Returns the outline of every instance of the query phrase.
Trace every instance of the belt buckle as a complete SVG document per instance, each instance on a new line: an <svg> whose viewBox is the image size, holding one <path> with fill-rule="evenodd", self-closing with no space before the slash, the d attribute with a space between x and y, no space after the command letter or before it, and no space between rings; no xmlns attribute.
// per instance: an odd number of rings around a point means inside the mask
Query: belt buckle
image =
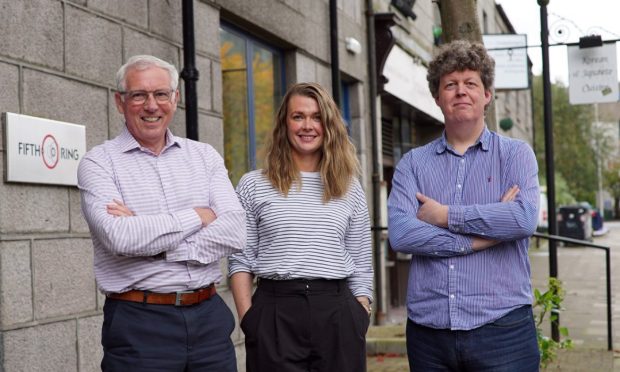
<svg viewBox="0 0 620 372"><path fill-rule="evenodd" d="M173 305L178 306L187 306L181 303L181 296L185 294L190 294L195 292L193 291L180 291L176 292L175 304Z"/></svg>

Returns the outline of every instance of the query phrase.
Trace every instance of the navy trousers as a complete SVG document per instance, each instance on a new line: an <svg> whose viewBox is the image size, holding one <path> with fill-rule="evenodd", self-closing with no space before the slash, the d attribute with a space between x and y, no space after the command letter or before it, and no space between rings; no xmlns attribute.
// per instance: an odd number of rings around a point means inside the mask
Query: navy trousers
<svg viewBox="0 0 620 372"><path fill-rule="evenodd" d="M104 350L104 356L101 365L102 371L136 372L147 371L216 371L220 372L237 371L234 348L230 336L234 328L234 318L230 310L218 294L210 299L192 306L182 307L171 305L155 305L107 299L104 306L104 321L102 331L102 343Z"/></svg>
<svg viewBox="0 0 620 372"><path fill-rule="evenodd" d="M279 281L259 279L258 287L253 297L252 306L243 318L240 326L245 334L247 372L361 372L366 371L366 359L365 336L369 323L369 317L367 312L351 293L345 280L306 280L300 279Z"/></svg>
<svg viewBox="0 0 620 372"><path fill-rule="evenodd" d="M407 345L410 368L411 372L434 372L443 371L466 372L534 372L539 370L540 356L538 348L536 332L531 305L515 309L503 317L493 322L469 331L453 331L446 329L435 329L422 326L408 320L407 325Z"/></svg>

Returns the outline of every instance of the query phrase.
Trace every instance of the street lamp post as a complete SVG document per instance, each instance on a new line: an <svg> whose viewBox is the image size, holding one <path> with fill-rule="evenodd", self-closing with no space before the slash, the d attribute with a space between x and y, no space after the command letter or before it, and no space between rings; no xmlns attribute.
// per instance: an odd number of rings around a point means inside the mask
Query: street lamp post
<svg viewBox="0 0 620 372"><path fill-rule="evenodd" d="M543 76L543 93L545 148L546 173L547 183L548 207L548 230L550 235L557 235L557 218L555 202L554 154L553 147L552 103L549 64L549 51L547 6L550 0L537 0L540 8L541 33ZM549 276L554 278L558 277L557 256L557 243L553 240L549 240ZM557 317L552 321L551 326L552 339L557 342L560 338L559 329L559 314L557 309L552 310Z"/></svg>

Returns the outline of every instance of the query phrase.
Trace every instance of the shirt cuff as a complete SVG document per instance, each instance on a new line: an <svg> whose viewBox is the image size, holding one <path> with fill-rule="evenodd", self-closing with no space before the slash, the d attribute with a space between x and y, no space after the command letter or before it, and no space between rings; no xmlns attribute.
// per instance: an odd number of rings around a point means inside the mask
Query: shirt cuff
<svg viewBox="0 0 620 372"><path fill-rule="evenodd" d="M472 245L472 240L471 236L458 234L456 236L454 249L456 253L462 255L469 254L473 252Z"/></svg>
<svg viewBox="0 0 620 372"><path fill-rule="evenodd" d="M454 206L450 205L448 211L448 230L454 233L462 234L466 233L464 227L464 208L461 206Z"/></svg>
<svg viewBox="0 0 620 372"><path fill-rule="evenodd" d="M363 296L368 298L370 305L374 302L372 291L369 291L363 288L350 288L351 291L354 297L358 297Z"/></svg>
<svg viewBox="0 0 620 372"><path fill-rule="evenodd" d="M230 257L229 255L228 266L229 271L228 275L229 277L238 272L244 272L253 273L251 269L251 265L235 257L235 255L231 255Z"/></svg>
<svg viewBox="0 0 620 372"><path fill-rule="evenodd" d="M185 241L183 241L175 248L166 252L166 262L175 262L188 261L190 255L189 248L189 244Z"/></svg>
<svg viewBox="0 0 620 372"><path fill-rule="evenodd" d="M172 262L187 261L190 257L190 247L188 243L185 239L198 231L202 228L202 222L199 216L193 208L189 208L173 213L173 218L177 221L183 237L183 240L177 247L166 252L166 262Z"/></svg>
<svg viewBox="0 0 620 372"><path fill-rule="evenodd" d="M238 266L234 266L236 267L229 267L229 270L228 277L230 277L234 274L240 272L244 272L249 273L255 275L252 271L244 267Z"/></svg>
<svg viewBox="0 0 620 372"><path fill-rule="evenodd" d="M173 215L176 219L179 224L184 238L186 238L196 232L202 228L202 222L199 215L193 208L189 208L174 213Z"/></svg>

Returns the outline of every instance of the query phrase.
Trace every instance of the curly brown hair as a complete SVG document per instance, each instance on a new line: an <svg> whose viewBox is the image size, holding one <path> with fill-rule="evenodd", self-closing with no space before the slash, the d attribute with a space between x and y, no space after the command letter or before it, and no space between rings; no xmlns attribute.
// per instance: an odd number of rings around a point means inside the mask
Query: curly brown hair
<svg viewBox="0 0 620 372"><path fill-rule="evenodd" d="M275 119L275 126L268 144L264 173L275 188L286 195L294 181L300 182L299 172L292 156L291 146L287 133L287 115L289 100L294 96L300 96L312 98L317 102L324 132L324 138L321 149L321 159L319 163L319 170L324 187L323 196L324 202L344 196L350 185L352 178L359 174L359 163L356 156L356 150L348 135L345 124L338 107L327 91L317 83L298 83L289 88L282 101Z"/></svg>
<svg viewBox="0 0 620 372"><path fill-rule="evenodd" d="M427 79L429 88L433 97L437 98L439 94L439 85L441 77L456 71L470 70L479 72L485 90L493 92L495 61L487 52L484 46L479 43L474 43L464 40L457 40L440 47L437 54L430 63L427 75Z"/></svg>

